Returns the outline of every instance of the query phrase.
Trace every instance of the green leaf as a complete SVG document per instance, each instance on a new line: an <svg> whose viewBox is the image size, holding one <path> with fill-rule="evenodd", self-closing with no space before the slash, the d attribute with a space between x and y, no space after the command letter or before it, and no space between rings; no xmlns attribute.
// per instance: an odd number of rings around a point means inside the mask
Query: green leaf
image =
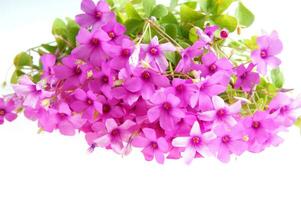
<svg viewBox="0 0 301 200"><path fill-rule="evenodd" d="M254 21L255 17L253 13L240 2L239 2L238 6L236 10L236 16L238 20L238 23L243 26L246 27L247 27L251 26Z"/></svg>
<svg viewBox="0 0 301 200"><path fill-rule="evenodd" d="M244 40L244 44L251 50L255 50L258 49L257 40L257 36L253 36L249 39Z"/></svg>
<svg viewBox="0 0 301 200"><path fill-rule="evenodd" d="M154 8L151 13L151 16L153 16L157 18L161 18L166 16L168 13L168 9L166 8L167 7L161 4L160 4L155 7Z"/></svg>
<svg viewBox="0 0 301 200"><path fill-rule="evenodd" d="M178 24L178 22L176 18L173 14L172 12L169 12L167 15L160 20L160 23L165 24L163 23L172 24Z"/></svg>
<svg viewBox="0 0 301 200"><path fill-rule="evenodd" d="M215 1L217 5L217 14L221 14L229 8L232 3L236 1L237 0L215 0Z"/></svg>
<svg viewBox="0 0 301 200"><path fill-rule="evenodd" d="M176 38L178 31L177 26L174 24L167 24L165 27L165 32L170 36L173 38Z"/></svg>
<svg viewBox="0 0 301 200"><path fill-rule="evenodd" d="M169 5L170 10L173 10L177 7L179 0L171 0L170 3L170 7Z"/></svg>
<svg viewBox="0 0 301 200"><path fill-rule="evenodd" d="M67 28L66 26L67 32L67 38L68 40L72 45L74 48L76 45L76 37L78 33L80 28L78 24L73 20L69 18L67 18Z"/></svg>
<svg viewBox="0 0 301 200"><path fill-rule="evenodd" d="M236 1L237 0L198 0L200 1L201 9L214 15L220 15L230 7L232 3Z"/></svg>
<svg viewBox="0 0 301 200"><path fill-rule="evenodd" d="M301 117L297 118L297 120L295 122L295 126L297 126L300 130L300 134L301 132Z"/></svg>
<svg viewBox="0 0 301 200"><path fill-rule="evenodd" d="M11 77L10 82L10 83L15 84L17 83L20 76L24 75L24 73L23 72L19 70L15 70Z"/></svg>
<svg viewBox="0 0 301 200"><path fill-rule="evenodd" d="M131 3L127 3L125 6L125 11L128 17L128 18L133 19L143 20L142 19L141 17L135 8Z"/></svg>
<svg viewBox="0 0 301 200"><path fill-rule="evenodd" d="M225 28L231 32L234 32L236 30L237 26L237 21L235 17L228 15L222 15L215 17L213 20L214 22L222 28Z"/></svg>
<svg viewBox="0 0 301 200"><path fill-rule="evenodd" d="M156 0L143 0L142 2L144 11L146 16L149 17L150 17L151 12L156 4Z"/></svg>
<svg viewBox="0 0 301 200"><path fill-rule="evenodd" d="M180 13L181 21L185 23L190 22L194 22L198 20L200 20L204 18L204 15L199 12L196 11L188 6L184 4L183 4L180 9Z"/></svg>
<svg viewBox="0 0 301 200"><path fill-rule="evenodd" d="M189 34L189 39L192 43L196 42L199 38L196 31L197 31L195 27L194 27L190 29Z"/></svg>
<svg viewBox="0 0 301 200"><path fill-rule="evenodd" d="M127 34L131 35L135 35L142 31L144 24L144 22L140 20L134 19L130 19L126 21L125 24L127 30Z"/></svg>
<svg viewBox="0 0 301 200"><path fill-rule="evenodd" d="M275 86L275 87L280 88L282 88L284 84L284 76L280 69L281 68L276 68L272 70L271 73L271 77L272 81Z"/></svg>
<svg viewBox="0 0 301 200"><path fill-rule="evenodd" d="M57 47L58 46L54 46L47 44L42 44L41 46L50 53L55 54Z"/></svg>
<svg viewBox="0 0 301 200"><path fill-rule="evenodd" d="M31 57L28 53L24 52L22 52L18 54L14 59L14 64L16 67L17 68L22 68L24 66L32 66L33 62L33 60L32 55Z"/></svg>
<svg viewBox="0 0 301 200"><path fill-rule="evenodd" d="M52 34L54 35L58 35L61 36L65 38L67 37L67 27L64 21L58 18L53 22L52 30Z"/></svg>
<svg viewBox="0 0 301 200"><path fill-rule="evenodd" d="M184 4L193 9L196 9L197 7L197 2L193 1L187 1L189 2L185 2Z"/></svg>

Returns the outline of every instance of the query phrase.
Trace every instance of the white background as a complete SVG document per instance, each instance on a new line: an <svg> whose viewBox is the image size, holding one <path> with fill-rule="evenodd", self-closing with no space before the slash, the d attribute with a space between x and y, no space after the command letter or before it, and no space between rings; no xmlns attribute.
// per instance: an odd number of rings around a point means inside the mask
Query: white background
<svg viewBox="0 0 301 200"><path fill-rule="evenodd" d="M180 161L167 161L164 166L144 161L141 153L135 152L128 157L122 158L108 151L97 150L94 154L88 155L85 150L87 146L82 135L70 138L62 136L57 133L47 134L37 134L37 129L34 123L20 117L13 123L0 126L0 200L6 200L29 199L33 200L76 199L144 199L148 200L161 199L242 199L246 200L263 199L279 199L300 200L301 160L301 137L298 129L293 128L287 133L282 134L286 140L280 147L269 149L260 154L246 154L228 164L222 164L212 158L194 161L192 165L187 166ZM80 11L80 0L43 1L39 0L0 0L0 81L4 80L7 69L11 66L14 55L21 51L44 42L52 41L51 26L53 19L57 17L73 16ZM256 22L247 34L261 33L261 28L268 32L278 30L285 47L284 51L281 57L283 61L283 69L287 78L287 88L293 87L300 91L300 31L301 12L297 1L293 0L280 1L270 0L245 0L244 2L253 10L257 18ZM1 87L0 94L6 93Z"/></svg>

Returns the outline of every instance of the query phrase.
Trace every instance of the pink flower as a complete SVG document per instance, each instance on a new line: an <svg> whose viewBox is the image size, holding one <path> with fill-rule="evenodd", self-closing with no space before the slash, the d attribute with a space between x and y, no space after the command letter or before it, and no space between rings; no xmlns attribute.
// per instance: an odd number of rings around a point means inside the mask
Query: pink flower
<svg viewBox="0 0 301 200"><path fill-rule="evenodd" d="M91 33L87 30L83 28L81 28L76 38L79 45L72 52L72 54L79 58L89 62L93 65L97 67L101 66L102 62L107 60L110 56L112 54L116 54L118 50L118 47L110 44L107 42L111 40L111 39L105 31L104 32L101 28L93 29Z"/></svg>
<svg viewBox="0 0 301 200"><path fill-rule="evenodd" d="M164 162L164 153L167 153L169 149L169 145L164 137L157 137L155 130L149 128L145 128L142 130L144 136L139 136L135 137L132 143L133 146L143 148L142 153L144 154L145 160L150 161L155 157L156 161L161 164L165 163Z"/></svg>
<svg viewBox="0 0 301 200"><path fill-rule="evenodd" d="M79 113L82 112L83 112L83 118L87 119L91 121L95 120L96 112L101 113L102 113L102 105L98 100L96 95L91 91L90 90L86 92L84 90L80 89L76 89L74 92L74 94L75 100L71 103L71 107L74 111Z"/></svg>
<svg viewBox="0 0 301 200"><path fill-rule="evenodd" d="M283 47L282 42L279 40L277 32L273 31L270 36L266 35L257 38L257 43L259 47L259 49L252 52L251 56L253 61L257 66L257 71L264 75L267 73L267 66L276 67L277 67L281 64L281 60L275 56L277 55L282 51Z"/></svg>
<svg viewBox="0 0 301 200"><path fill-rule="evenodd" d="M225 104L224 100L221 97L217 96L213 96L212 99L214 110L202 112L203 113L198 114L198 118L201 120L206 121L212 121L213 123L213 127L215 127L222 124L227 125L228 127L232 127L238 122L234 119L235 115L239 114L241 109L241 102L239 101L229 106Z"/></svg>
<svg viewBox="0 0 301 200"><path fill-rule="evenodd" d="M39 102L44 99L52 96L53 94L52 92L46 91L43 89L41 84L39 83L37 84L33 83L31 79L27 76L23 76L19 79L19 83L13 86L14 90L15 91L17 95L22 96L24 99L23 106L28 106L34 108L36 108Z"/></svg>
<svg viewBox="0 0 301 200"><path fill-rule="evenodd" d="M231 154L240 155L245 151L248 149L248 143L244 141L243 140L243 134L244 130L242 126L238 125L230 128L222 125L217 127L212 131L217 135L217 138L211 141L209 145L209 149L215 154L220 161L225 162L229 162L230 160L230 156Z"/></svg>
<svg viewBox="0 0 301 200"><path fill-rule="evenodd" d="M100 123L101 124L98 123L94 124L94 131L98 132L102 135L93 142L97 145L96 146L104 147L108 147L112 148L112 150L119 154L121 153L124 148L124 146L123 142L128 141L128 140L131 135L130 130L130 128L134 126L136 124L132 121L128 120L126 120L123 124L119 125L117 123L114 119L107 119L105 122L105 127Z"/></svg>
<svg viewBox="0 0 301 200"><path fill-rule="evenodd" d="M103 26L102 25L102 29L106 32L111 39L111 43L112 42L116 44L120 44L125 37L126 28L121 24L117 22L115 18L112 18L108 23Z"/></svg>
<svg viewBox="0 0 301 200"><path fill-rule="evenodd" d="M158 38L156 35L151 41L149 45L144 44L140 46L143 48L145 54L145 58L144 58L146 62L150 63L152 67L156 70L160 72L165 72L168 66L168 62L167 61L164 53L169 52L175 51L176 49L171 43L159 44Z"/></svg>
<svg viewBox="0 0 301 200"><path fill-rule="evenodd" d="M206 77L206 79L201 81L202 82L195 84L197 85L195 93L194 92L190 99L190 104L192 108L195 108L198 104L198 109L199 109L203 111L210 110L212 107L211 97L218 95L226 91L227 86L229 82L230 78L227 74L221 71L216 73L211 76Z"/></svg>
<svg viewBox="0 0 301 200"><path fill-rule="evenodd" d="M190 136L188 137L178 137L172 140L172 145L175 147L182 147L186 148L182 155L184 159L187 164L190 164L192 161L197 155L197 153L203 156L206 155L210 154L210 152L207 146L211 140L215 138L216 136L211 132L201 133L199 122L195 121L192 128L190 132Z"/></svg>
<svg viewBox="0 0 301 200"><path fill-rule="evenodd" d="M236 71L237 79L235 85L234 84L235 89L242 88L244 91L249 92L253 89L255 85L259 83L260 79L260 77L258 73L252 71L255 66L255 65L251 63L246 69L243 65L238 66L235 70Z"/></svg>
<svg viewBox="0 0 301 200"><path fill-rule="evenodd" d="M217 57L214 53L210 52L202 56L202 63L203 63L200 68L202 73L201 75L204 77L208 76L208 75L212 76L214 74L219 71L222 71L230 75L232 72L232 67L233 67L229 60L225 58L219 59Z"/></svg>
<svg viewBox="0 0 301 200"><path fill-rule="evenodd" d="M81 7L81 8L85 13L86 14L81 14L76 16L76 22L81 26L86 28L96 24L102 25L108 23L109 20L115 17L114 13L111 12L108 4L103 0L100 0L96 6L92 0L82 0Z"/></svg>
<svg viewBox="0 0 301 200"><path fill-rule="evenodd" d="M160 90L155 93L150 99L150 101L153 105L153 107L148 110L147 114L148 118L151 123L156 122L154 121L159 120L160 124L161 127L165 130L174 130L176 124L180 119L185 117L185 112L178 107L180 103L180 99L174 95L165 90Z"/></svg>
<svg viewBox="0 0 301 200"><path fill-rule="evenodd" d="M16 108L14 101L10 100L6 102L5 103L4 99L0 98L0 125L4 123L4 119L5 119L10 122L16 119L18 115L13 112Z"/></svg>
<svg viewBox="0 0 301 200"><path fill-rule="evenodd" d="M41 62L43 66L43 73L42 78L48 78L54 75L54 71L53 68L56 62L56 57L54 55L50 54L44 54L41 58Z"/></svg>

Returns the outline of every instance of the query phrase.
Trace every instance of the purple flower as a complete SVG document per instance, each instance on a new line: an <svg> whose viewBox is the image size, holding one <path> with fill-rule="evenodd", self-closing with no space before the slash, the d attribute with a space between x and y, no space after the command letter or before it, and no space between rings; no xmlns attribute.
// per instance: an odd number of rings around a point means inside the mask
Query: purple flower
<svg viewBox="0 0 301 200"><path fill-rule="evenodd" d="M138 78L137 79L135 78L136 81L132 81L131 84L141 84L141 95L143 99L148 100L155 92L155 91L157 88L166 87L170 85L169 80L166 76L159 74L159 73L152 70L139 67L133 70L133 75ZM142 83L137 83L140 82Z"/></svg>
<svg viewBox="0 0 301 200"><path fill-rule="evenodd" d="M212 40L214 37L215 32L219 29L219 27L215 25L211 25L213 26L207 26L204 31L207 36Z"/></svg>
<svg viewBox="0 0 301 200"><path fill-rule="evenodd" d="M114 98L109 100L110 99L105 98L104 96L100 96L99 99L99 101L102 105L102 110L101 117L102 119L115 118L120 118L124 116L125 114L125 109L120 105L119 104L120 102Z"/></svg>
<svg viewBox="0 0 301 200"><path fill-rule="evenodd" d="M201 154L201 156L208 155L210 155L210 152L207 146L211 140L215 138L216 136L211 132L201 133L200 126L198 122L199 121L195 121L191 130L190 133L189 137L178 137L172 140L172 145L175 147L181 147L185 148L185 150L182 154L182 155L184 159L187 164L190 164L193 159L197 156L197 153Z"/></svg>
<svg viewBox="0 0 301 200"><path fill-rule="evenodd" d="M31 79L27 76L23 76L19 79L19 83L13 86L14 90L18 96L22 96L24 99L23 106L28 106L34 108L36 108L39 102L44 99L52 96L53 94L52 92L46 91L45 91L40 83L37 84L33 83Z"/></svg>
<svg viewBox="0 0 301 200"><path fill-rule="evenodd" d="M217 135L217 138L211 141L209 145L208 145L210 150L215 154L220 161L225 162L229 162L230 160L230 156L232 153L236 155L240 155L245 151L248 149L248 143L244 141L243 142L243 137L242 133L244 130L241 126L237 125L237 126L230 128L222 125L217 127L212 131Z"/></svg>
<svg viewBox="0 0 301 200"><path fill-rule="evenodd" d="M114 13L111 12L108 4L103 0L100 0L96 6L92 0L83 0L81 4L81 8L85 13L86 14L81 14L76 16L76 22L81 26L86 28L96 24L102 25L108 23L108 21L115 17Z"/></svg>
<svg viewBox="0 0 301 200"><path fill-rule="evenodd" d="M105 31L104 32L101 28L93 29L91 33L87 30L83 28L81 28L76 38L79 45L72 52L72 54L79 58L89 62L93 65L98 67L101 66L102 62L107 60L108 59L110 55L115 54L114 55L118 52L119 48L116 46L112 45L107 42L111 40L111 39Z"/></svg>
<svg viewBox="0 0 301 200"><path fill-rule="evenodd" d="M260 145L258 146L264 147L262 146L266 144L266 142L270 140L273 135L273 131L277 130L278 126L274 119L273 119L271 115L265 111L257 111L254 115L243 120L243 124L246 132L248 136L249 143L251 147L251 149L254 147ZM255 148L258 149L258 147Z"/></svg>
<svg viewBox="0 0 301 200"><path fill-rule="evenodd" d="M181 71L185 73L190 71L193 70L197 69L198 65L194 62L194 59L202 54L203 52L202 48L206 45L205 44L202 40L195 42L193 45L185 49L181 52L182 59L179 62L175 70L177 72L181 72Z"/></svg>
<svg viewBox="0 0 301 200"><path fill-rule="evenodd" d="M229 61L229 60L225 58L219 59L217 57L214 53L210 52L209 52L202 57L202 63L203 63L200 68L202 73L201 75L204 77L208 76L208 75L212 76L214 74L219 71L223 71L226 73L231 74L232 72L232 65Z"/></svg>
<svg viewBox="0 0 301 200"><path fill-rule="evenodd" d="M198 109L203 110L201 111L210 110L212 107L211 97L218 95L224 92L226 89L230 79L229 75L221 71L216 73L211 76L206 77L206 79L197 84L196 92L191 96L190 100L190 104L192 108L195 108L198 104Z"/></svg>
<svg viewBox="0 0 301 200"><path fill-rule="evenodd" d="M203 112L198 114L198 118L203 121L209 121L213 122L213 127L219 126L219 125L223 124L228 126L229 127L233 127L237 122L234 117L235 115L239 114L239 113L241 109L241 102L239 101L229 106L225 104L224 100L221 97L217 96L213 96L212 99L214 110Z"/></svg>
<svg viewBox="0 0 301 200"><path fill-rule="evenodd" d="M269 109L270 114L274 117L275 117L275 121L279 124L286 127L292 126L295 122L297 118L297 117L301 115L301 99L299 96L297 99L293 99L287 96L286 94L282 93L278 93L276 97L271 101L268 107Z"/></svg>
<svg viewBox="0 0 301 200"><path fill-rule="evenodd" d="M171 43L159 44L158 38L159 37L155 36L148 45L146 44L141 45L142 49L143 48L145 56L145 61L149 63L154 69L160 72L165 72L168 66L168 61L167 61L164 53L169 52L175 51L176 49Z"/></svg>
<svg viewBox="0 0 301 200"><path fill-rule="evenodd" d="M254 86L258 84L260 80L260 77L258 73L252 71L255 66L255 65L251 63L246 69L243 65L241 65L235 69L237 78L235 85L235 89L242 88L244 91L249 92L254 88Z"/></svg>
<svg viewBox="0 0 301 200"><path fill-rule="evenodd" d="M60 65L54 66L54 71L55 77L59 80L65 80L63 85L64 89L73 89L77 87L85 81L86 81L87 77L87 72L90 67L82 61L77 59L75 56L67 56L62 59L62 65Z"/></svg>
<svg viewBox="0 0 301 200"><path fill-rule="evenodd" d="M134 126L135 124L134 122L130 120L126 120L123 124L119 125L117 123L114 119L107 119L105 122L105 126L104 128L102 123L95 123L93 128L95 132L100 132L101 136L98 138L94 140L95 145L97 146L104 147L108 148L109 147L115 152L119 154L123 153L124 146L123 142L128 141L129 137L131 136L130 129L130 128Z"/></svg>
<svg viewBox="0 0 301 200"><path fill-rule="evenodd" d="M101 27L107 34L111 39L111 42L113 42L117 44L120 44L125 37L126 28L121 24L117 22L115 18L114 18L108 22L108 23Z"/></svg>
<svg viewBox="0 0 301 200"><path fill-rule="evenodd" d="M52 76L53 74L54 76L54 72L53 68L56 62L56 57L54 55L50 54L43 54L45 55L41 56L41 62L43 66L43 73L42 78L46 78L46 79Z"/></svg>
<svg viewBox="0 0 301 200"><path fill-rule="evenodd" d="M5 119L10 122L16 119L18 115L13 112L16 108L14 101L10 100L7 102L4 101L4 99L0 98L0 125L4 123L4 119Z"/></svg>
<svg viewBox="0 0 301 200"><path fill-rule="evenodd" d="M169 145L164 137L157 137L155 130L149 128L145 128L142 130L144 136L136 136L132 142L132 146L139 147L143 148L142 153L144 154L145 160L150 161L155 157L156 161L161 164L165 163L164 162L164 153L167 153L169 149Z"/></svg>
<svg viewBox="0 0 301 200"><path fill-rule="evenodd" d="M74 91L74 95L75 99L71 104L71 107L74 111L79 113L83 112L83 118L87 119L91 121L95 120L95 112L102 113L102 104L98 101L97 97L92 91L88 91L86 92L83 90L79 88Z"/></svg>
<svg viewBox="0 0 301 200"><path fill-rule="evenodd" d="M150 101L153 105L153 107L148 110L147 114L148 118L151 123L154 122L159 119L160 125L164 130L174 130L177 121L181 120L180 119L185 117L185 115L184 111L178 108L178 107L180 103L180 99L174 95L165 90L160 90L155 93L150 99Z"/></svg>
<svg viewBox="0 0 301 200"><path fill-rule="evenodd" d="M281 64L281 60L280 59L276 57L282 50L283 46L281 40L279 40L277 32L273 31L270 36L265 35L257 38L257 43L259 47L260 48L254 51L253 51L251 56L254 63L255 64L257 65L257 71L264 75L267 73L267 66L276 67L277 67Z"/></svg>

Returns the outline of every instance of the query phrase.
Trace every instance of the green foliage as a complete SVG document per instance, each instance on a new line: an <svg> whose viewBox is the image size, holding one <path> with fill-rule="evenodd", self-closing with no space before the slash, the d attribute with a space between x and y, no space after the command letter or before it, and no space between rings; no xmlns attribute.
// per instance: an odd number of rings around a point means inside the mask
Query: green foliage
<svg viewBox="0 0 301 200"><path fill-rule="evenodd" d="M14 64L17 69L20 69L24 67L25 66L32 66L33 62L33 60L32 55L31 57L28 53L24 52L22 52L18 54L14 59Z"/></svg>
<svg viewBox="0 0 301 200"><path fill-rule="evenodd" d="M154 0L142 0L143 7L145 15L148 17L152 16L151 15L151 13L153 9L156 4L156 1Z"/></svg>
<svg viewBox="0 0 301 200"><path fill-rule="evenodd" d="M282 88L284 84L284 76L281 70L279 69L281 68L276 68L271 71L271 76L272 82L276 88Z"/></svg>
<svg viewBox="0 0 301 200"><path fill-rule="evenodd" d="M255 17L253 13L247 8L246 7L243 3L239 2L238 6L236 10L236 16L240 25L244 27L248 27L251 26L254 21Z"/></svg>
<svg viewBox="0 0 301 200"><path fill-rule="evenodd" d="M236 28L238 23L237 24L237 19L235 17L228 15L220 15L216 17L213 20L214 22L222 28L225 28L231 32L235 31Z"/></svg>
<svg viewBox="0 0 301 200"><path fill-rule="evenodd" d="M191 22L192 23L198 20L200 20L204 18L205 16L201 13L196 11L192 8L184 4L180 7L180 14L181 20L184 24L185 23Z"/></svg>
<svg viewBox="0 0 301 200"><path fill-rule="evenodd" d="M168 10L166 6L160 4L155 7L154 8L151 13L151 16L153 16L157 18L161 18L165 17L168 13Z"/></svg>

